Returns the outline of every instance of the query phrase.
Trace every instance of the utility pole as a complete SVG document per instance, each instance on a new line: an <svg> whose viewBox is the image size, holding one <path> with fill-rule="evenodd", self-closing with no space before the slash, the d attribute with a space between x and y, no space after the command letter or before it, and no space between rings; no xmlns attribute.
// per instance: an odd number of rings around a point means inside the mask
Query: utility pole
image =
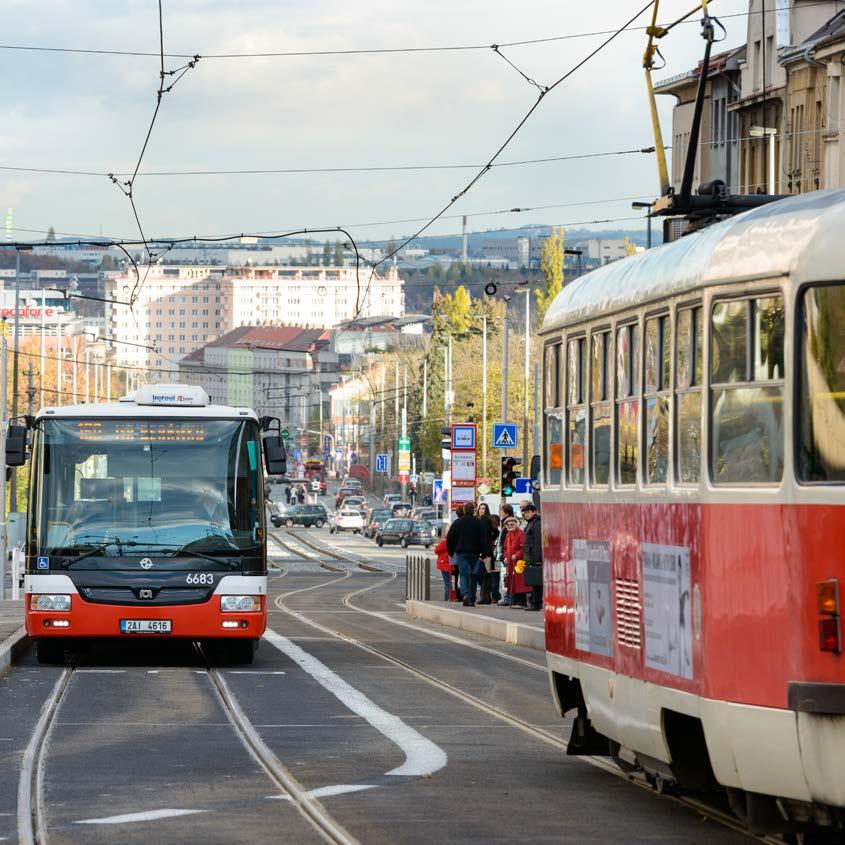
<svg viewBox="0 0 845 845"><path fill-rule="evenodd" d="M487 372L488 367L487 352L487 316L483 314L482 318L483 328L482 332L483 340L482 367L482 472L482 476L486 476L487 468Z"/></svg>
<svg viewBox="0 0 845 845"><path fill-rule="evenodd" d="M39 378L40 386L40 406L44 408L45 402L45 393L44 382L46 369L45 365L46 343L46 291L42 286L41 295L41 324Z"/></svg>
<svg viewBox="0 0 845 845"><path fill-rule="evenodd" d="M62 345L62 331L61 316L57 311L57 367L56 398L56 405L62 405L62 392L62 356L63 352Z"/></svg>
<svg viewBox="0 0 845 845"><path fill-rule="evenodd" d="M452 336L449 334L448 343L448 381L449 403L449 423L452 423L452 414L454 402L453 379L453 347Z"/></svg>
<svg viewBox="0 0 845 845"><path fill-rule="evenodd" d="M78 342L79 336L74 334L73 339L73 348L72 353L73 357L72 366L72 394L73 404L78 404Z"/></svg>
<svg viewBox="0 0 845 845"><path fill-rule="evenodd" d="M506 299L503 323L503 356L502 385L501 412L501 422L508 422L508 381L509 359L509 344L508 303Z"/></svg>
<svg viewBox="0 0 845 845"><path fill-rule="evenodd" d="M85 356L85 402L86 404L90 402L90 349L86 341ZM43 382L43 375L42 380Z"/></svg>
<svg viewBox="0 0 845 845"><path fill-rule="evenodd" d="M541 439L540 430L540 385L539 362L535 361L534 366L534 414L533 437L533 454L540 454L540 443Z"/></svg>
<svg viewBox="0 0 845 845"><path fill-rule="evenodd" d="M15 297L13 331L13 372L12 395L12 418L18 417L19 350L19 321L20 299L20 250L17 249L16 256ZM11 477L10 496L10 508L12 512L17 512L17 468L13 468ZM6 383L4 379L3 386L4 391Z"/></svg>
<svg viewBox="0 0 845 845"><path fill-rule="evenodd" d="M530 300L531 290L528 288L523 288L520 292L525 294L525 343L524 366L524 386L523 431L523 473L528 466L528 431L529 409L530 363Z"/></svg>
<svg viewBox="0 0 845 845"><path fill-rule="evenodd" d="M0 343L0 381L4 387L0 392L0 454L5 455L6 435L8 422L7 417L7 403L5 386L8 378L8 346L4 321L2 328L4 329ZM2 504L0 512L0 601L5 600L6 596L7 543L6 526L6 500L4 483L3 487Z"/></svg>
<svg viewBox="0 0 845 845"><path fill-rule="evenodd" d="M106 397L108 402L111 402L111 362L109 361L106 365ZM307 425L307 420L305 424Z"/></svg>
<svg viewBox="0 0 845 845"><path fill-rule="evenodd" d="M468 261L468 246L467 223L467 217L465 214L463 217L463 223L462 232L463 236L462 253L462 261L465 265Z"/></svg>
<svg viewBox="0 0 845 845"><path fill-rule="evenodd" d="M28 370L28 413L31 417L34 412L34 402L36 391L34 387L34 366L32 362L30 362Z"/></svg>
<svg viewBox="0 0 845 845"><path fill-rule="evenodd" d="M407 437L407 365L403 365L403 402L402 407L401 430L402 438ZM402 484L402 502L406 501L407 497L407 487L408 489L407 477L404 477Z"/></svg>
<svg viewBox="0 0 845 845"><path fill-rule="evenodd" d="M423 384L422 407L422 419L425 423L427 416L427 380L428 376L427 367L427 358L423 358Z"/></svg>

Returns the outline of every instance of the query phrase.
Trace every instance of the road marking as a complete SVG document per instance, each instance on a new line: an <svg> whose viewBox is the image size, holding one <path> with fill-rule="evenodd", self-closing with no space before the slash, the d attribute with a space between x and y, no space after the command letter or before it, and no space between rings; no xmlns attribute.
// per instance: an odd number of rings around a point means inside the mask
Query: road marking
<svg viewBox="0 0 845 845"><path fill-rule="evenodd" d="M161 809L148 811L118 815L107 817L75 821L74 824L121 824L157 820L167 818L171 818L194 814L204 813L209 811L200 809Z"/></svg>
<svg viewBox="0 0 845 845"><path fill-rule="evenodd" d="M308 796L312 798L317 799L339 795L353 793L376 788L376 785L362 784L358 785L338 784L317 788L308 792ZM292 800L290 795L276 795L266 796L268 800Z"/></svg>
<svg viewBox="0 0 845 845"><path fill-rule="evenodd" d="M226 670L224 674L249 675L285 675L286 671L275 670L277 671L267 670Z"/></svg>
<svg viewBox="0 0 845 845"><path fill-rule="evenodd" d="M123 674L127 670L119 669L108 669L86 668L76 669L77 673L106 674Z"/></svg>
<svg viewBox="0 0 845 845"><path fill-rule="evenodd" d="M405 723L400 718L385 711L340 677L320 661L283 636L268 628L264 635L265 639L285 654L337 698L351 711L361 716L371 725L402 750L406 757L405 763L385 774L399 776L420 776L429 775L446 766L448 758L445 751Z"/></svg>

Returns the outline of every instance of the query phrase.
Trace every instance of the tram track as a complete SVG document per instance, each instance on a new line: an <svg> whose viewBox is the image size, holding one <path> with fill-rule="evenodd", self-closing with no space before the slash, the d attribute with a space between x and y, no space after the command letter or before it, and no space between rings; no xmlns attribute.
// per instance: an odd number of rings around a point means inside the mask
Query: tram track
<svg viewBox="0 0 845 845"><path fill-rule="evenodd" d="M203 665L214 696L241 743L267 777L291 802L296 810L323 839L333 845L358 845L358 840L342 827L291 773L264 741L232 692L221 670L210 661L200 644L196 643L195 648ZM76 656L72 655L45 701L24 753L19 774L17 798L17 825L19 845L48 845L49 833L44 785L51 736L72 680L76 674Z"/></svg>
<svg viewBox="0 0 845 845"><path fill-rule="evenodd" d="M568 750L568 742L546 730L527 723L520 717L478 698L443 680L423 671L377 647L309 618L302 612L287 607L283 601L290 596L333 584L350 577L350 573L344 578L336 579L278 596L275 601L277 607L306 625L353 646L396 667L485 714L493 717L527 735L566 754ZM719 824L768 845L784 845L784 839L772 836L755 836L734 816L695 798L659 793L641 776L621 771L617 766L600 757L582 756L581 760L649 793L699 813L704 820L710 819ZM381 614L358 607L350 601L353 597L393 582L397 575L394 571L391 577L373 585L346 594L342 599L344 605L354 611L390 622L394 621ZM546 667L448 635L444 635L458 644L524 663L532 668L547 671ZM417 626L407 625L412 629L431 634Z"/></svg>

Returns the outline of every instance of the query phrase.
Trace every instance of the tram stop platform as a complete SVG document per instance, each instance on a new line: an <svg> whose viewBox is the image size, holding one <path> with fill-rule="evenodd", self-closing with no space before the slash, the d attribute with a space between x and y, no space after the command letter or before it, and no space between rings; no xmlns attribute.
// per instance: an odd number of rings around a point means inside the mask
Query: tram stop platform
<svg viewBox="0 0 845 845"><path fill-rule="evenodd" d="M406 599L405 603L406 613L411 616L445 626L478 634L511 644L539 650L545 650L544 614L515 608L486 605L467 607L455 602L447 603L440 600L425 601Z"/></svg>
<svg viewBox="0 0 845 845"><path fill-rule="evenodd" d="M7 673L19 652L26 648L28 641L24 627L24 604L22 599L15 601L10 600L0 601L0 677Z"/></svg>

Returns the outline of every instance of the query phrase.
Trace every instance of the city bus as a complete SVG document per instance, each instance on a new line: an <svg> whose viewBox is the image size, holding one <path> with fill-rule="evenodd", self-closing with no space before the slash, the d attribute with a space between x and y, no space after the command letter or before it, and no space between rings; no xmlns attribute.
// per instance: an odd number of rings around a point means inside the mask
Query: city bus
<svg viewBox="0 0 845 845"><path fill-rule="evenodd" d="M600 268L567 285L550 306L542 330L545 367L543 506L546 656L557 708L575 717L570 753L611 756L626 772L639 771L657 787L695 793L720 791L753 832L801 835L806 842L845 832L845 666L841 622L845 556L845 191L824 191L788 198L726 220L669 244Z"/></svg>
<svg viewBox="0 0 845 845"><path fill-rule="evenodd" d="M46 407L27 421L32 435L25 573L26 631L35 642L39 663L61 663L66 648L88 638L170 638L203 642L213 655L228 662L250 663L266 626L267 560L262 452L269 473L285 473L284 446L271 418L258 419L253 409L213 406L200 386L148 384L116 403ZM11 427L6 456L8 465L20 465L26 459L18 427Z"/></svg>

